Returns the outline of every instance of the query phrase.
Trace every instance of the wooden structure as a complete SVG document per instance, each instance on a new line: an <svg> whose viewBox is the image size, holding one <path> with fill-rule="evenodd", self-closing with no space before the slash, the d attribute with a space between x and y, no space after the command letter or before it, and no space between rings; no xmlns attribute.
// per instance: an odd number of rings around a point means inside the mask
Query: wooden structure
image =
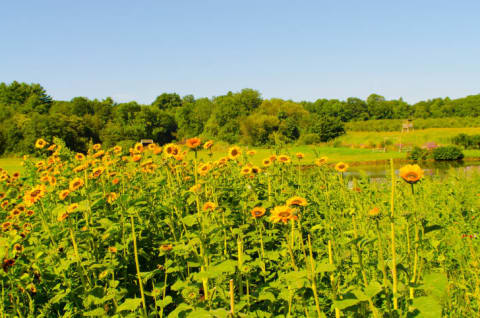
<svg viewBox="0 0 480 318"><path fill-rule="evenodd" d="M409 120L404 121L402 125L402 132L409 132L411 128L412 132L414 129L413 121L411 119L407 119Z"/></svg>
<svg viewBox="0 0 480 318"><path fill-rule="evenodd" d="M143 146L149 146L147 145L152 144L155 142L151 139L141 139L140 142Z"/></svg>

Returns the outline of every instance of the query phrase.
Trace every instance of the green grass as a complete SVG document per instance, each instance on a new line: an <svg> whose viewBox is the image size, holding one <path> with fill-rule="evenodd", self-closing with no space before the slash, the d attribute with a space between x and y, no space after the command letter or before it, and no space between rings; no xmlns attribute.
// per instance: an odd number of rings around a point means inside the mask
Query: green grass
<svg viewBox="0 0 480 318"><path fill-rule="evenodd" d="M351 131L337 139L339 141L343 144L356 146L373 144L376 145L389 139L393 145L402 143L403 144L408 144L414 146L421 146L428 142L435 142L441 145L444 144L450 144L453 137L461 133L470 134L480 134L480 128L428 128L430 129L417 130L410 132L403 133L399 132L357 132Z"/></svg>
<svg viewBox="0 0 480 318"><path fill-rule="evenodd" d="M21 172L25 171L24 170L23 166L21 165L22 159L20 158L13 157L9 158L0 158L0 168L4 169L10 173L17 172L15 171Z"/></svg>

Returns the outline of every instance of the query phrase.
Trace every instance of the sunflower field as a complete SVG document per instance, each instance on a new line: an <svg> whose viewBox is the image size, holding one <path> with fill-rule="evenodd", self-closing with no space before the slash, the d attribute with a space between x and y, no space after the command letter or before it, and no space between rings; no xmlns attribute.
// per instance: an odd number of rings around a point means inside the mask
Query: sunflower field
<svg viewBox="0 0 480 318"><path fill-rule="evenodd" d="M234 146L218 161L200 160L199 152L214 155L214 142L191 138L183 145L173 144L104 149L100 144L92 145L86 154L70 152L59 139L51 143L41 139L35 144L42 160L24 160L25 172L10 174L0 170L0 250L1 272L0 317L480 317L480 270L479 239L480 177L474 173L452 170L447 177L429 176L417 165L407 165L396 174L392 167L387 179L355 178L349 175L347 163L330 163L326 157L316 158L314 168L302 169L303 154L278 153L262 159L261 167L250 163L256 153Z"/></svg>

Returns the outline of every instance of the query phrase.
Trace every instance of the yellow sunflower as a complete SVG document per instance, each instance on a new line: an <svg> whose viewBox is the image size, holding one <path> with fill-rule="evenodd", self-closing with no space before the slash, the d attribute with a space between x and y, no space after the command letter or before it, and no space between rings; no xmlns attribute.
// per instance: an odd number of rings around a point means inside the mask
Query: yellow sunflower
<svg viewBox="0 0 480 318"><path fill-rule="evenodd" d="M405 180L407 183L414 184L418 182L424 175L424 171L416 164L414 165L407 165L401 168L400 170L400 174L401 178Z"/></svg>
<svg viewBox="0 0 480 318"><path fill-rule="evenodd" d="M83 179L79 178L74 178L74 179L70 181L69 186L70 191L75 191L82 187L84 184L84 183Z"/></svg>
<svg viewBox="0 0 480 318"><path fill-rule="evenodd" d="M306 199L302 197L298 196L295 196L287 200L287 206L307 206L308 204Z"/></svg>
<svg viewBox="0 0 480 318"><path fill-rule="evenodd" d="M40 149L44 148L48 143L43 139L41 138L37 140L35 144L35 147L39 149Z"/></svg>
<svg viewBox="0 0 480 318"><path fill-rule="evenodd" d="M251 212L252 217L256 219L261 217L265 214L266 210L264 207L256 207L252 209Z"/></svg>
<svg viewBox="0 0 480 318"><path fill-rule="evenodd" d="M233 160L237 159L242 153L242 151L239 146L234 146L230 148L228 152L228 157Z"/></svg>
<svg viewBox="0 0 480 318"><path fill-rule="evenodd" d="M281 222L286 223L290 220L296 220L297 218L294 214L294 210L291 208L287 206L278 206L274 208L274 209L271 213L270 222L271 220L274 224L275 223Z"/></svg>
<svg viewBox="0 0 480 318"><path fill-rule="evenodd" d="M339 172L346 172L349 166L348 164L341 162L340 162L335 165L335 170L337 170Z"/></svg>

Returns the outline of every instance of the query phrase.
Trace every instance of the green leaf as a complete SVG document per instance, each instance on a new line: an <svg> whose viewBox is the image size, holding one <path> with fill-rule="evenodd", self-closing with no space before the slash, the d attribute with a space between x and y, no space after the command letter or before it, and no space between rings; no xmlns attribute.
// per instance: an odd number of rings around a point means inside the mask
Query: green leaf
<svg viewBox="0 0 480 318"><path fill-rule="evenodd" d="M430 296L422 296L424 297L419 297L414 299L413 302L413 307L414 307L419 310L420 314L421 317L428 318L437 318L442 316L442 308L441 306L435 298Z"/></svg>
<svg viewBox="0 0 480 318"><path fill-rule="evenodd" d="M375 281L373 282L372 282L366 287L364 291L367 296L371 298L378 294L378 293L382 291L382 287L381 284Z"/></svg>
<svg viewBox="0 0 480 318"><path fill-rule="evenodd" d="M195 223L196 225L197 220L195 215L188 215L186 216L182 219L185 224L185 225L190 227L194 225Z"/></svg>
<svg viewBox="0 0 480 318"><path fill-rule="evenodd" d="M432 294L438 298L442 298L444 295L447 289L448 284L448 280L445 274L441 273L431 273L424 276L424 288L427 292L431 292Z"/></svg>
<svg viewBox="0 0 480 318"><path fill-rule="evenodd" d="M83 313L83 316L95 316L100 317L105 316L105 310L101 307L93 310L89 311Z"/></svg>
<svg viewBox="0 0 480 318"><path fill-rule="evenodd" d="M258 298L259 301L268 300L274 303L276 299L274 294L268 291L265 291L260 294Z"/></svg>
<svg viewBox="0 0 480 318"><path fill-rule="evenodd" d="M438 230L443 229L443 227L439 225L430 225L432 226L428 226L424 227L424 234Z"/></svg>
<svg viewBox="0 0 480 318"><path fill-rule="evenodd" d="M142 301L140 298L134 298L136 299L131 298L127 298L124 303L119 306L118 305L117 312L126 311L134 311L141 305Z"/></svg>
<svg viewBox="0 0 480 318"><path fill-rule="evenodd" d="M335 271L336 268L335 265L327 263L326 261L325 261L321 263L317 263L315 266L315 272L318 273L328 272Z"/></svg>
<svg viewBox="0 0 480 318"><path fill-rule="evenodd" d="M334 307L338 308L341 310L343 310L349 307L355 306L356 305L361 302L361 300L356 298L346 298L346 299L334 301Z"/></svg>

